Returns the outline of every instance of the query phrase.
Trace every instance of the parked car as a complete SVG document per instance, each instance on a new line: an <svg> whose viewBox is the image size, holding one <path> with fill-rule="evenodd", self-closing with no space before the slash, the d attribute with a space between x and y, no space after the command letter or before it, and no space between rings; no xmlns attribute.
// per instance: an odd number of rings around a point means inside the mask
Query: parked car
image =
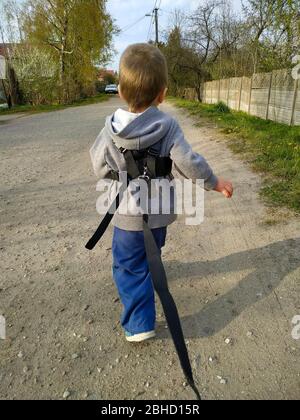
<svg viewBox="0 0 300 420"><path fill-rule="evenodd" d="M105 89L105 93L108 94L118 94L118 89L117 85L113 84L111 85L107 85Z"/></svg>

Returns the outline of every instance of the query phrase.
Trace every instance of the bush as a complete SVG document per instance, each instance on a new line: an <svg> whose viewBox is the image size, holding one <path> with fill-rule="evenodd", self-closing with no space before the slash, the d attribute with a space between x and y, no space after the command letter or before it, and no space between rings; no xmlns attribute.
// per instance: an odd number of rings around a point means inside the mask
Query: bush
<svg viewBox="0 0 300 420"><path fill-rule="evenodd" d="M227 114L232 112L231 111L229 107L223 102L219 102L218 104L214 105L214 107L216 111L216 112L221 113Z"/></svg>
<svg viewBox="0 0 300 420"><path fill-rule="evenodd" d="M57 73L55 64L49 54L42 50L34 47L20 45L20 47L16 49L13 64L14 69L19 83L19 87L22 93L24 102L33 105L37 105L50 104L56 101L57 93Z"/></svg>

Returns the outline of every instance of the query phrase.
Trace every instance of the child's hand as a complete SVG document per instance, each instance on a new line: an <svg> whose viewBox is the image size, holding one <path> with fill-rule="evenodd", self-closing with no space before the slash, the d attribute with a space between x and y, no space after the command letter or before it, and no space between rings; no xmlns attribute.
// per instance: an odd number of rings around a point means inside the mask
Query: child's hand
<svg viewBox="0 0 300 420"><path fill-rule="evenodd" d="M216 185L215 191L216 191L223 194L226 198L232 198L233 194L233 187L232 183L221 178L219 178L217 186Z"/></svg>

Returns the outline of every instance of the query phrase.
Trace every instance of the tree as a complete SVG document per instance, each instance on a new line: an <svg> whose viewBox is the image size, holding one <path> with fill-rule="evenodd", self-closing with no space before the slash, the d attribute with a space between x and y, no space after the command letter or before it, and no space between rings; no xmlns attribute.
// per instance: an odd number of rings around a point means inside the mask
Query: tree
<svg viewBox="0 0 300 420"><path fill-rule="evenodd" d="M182 53L183 49L181 41L181 34L179 26L175 26L170 32L167 36L167 40L165 44L161 45L160 47L166 58L168 63L169 81L169 92L174 95L178 95L178 93L181 87L187 87L188 85L186 75L183 70L181 66L182 58Z"/></svg>
<svg viewBox="0 0 300 420"><path fill-rule="evenodd" d="M300 0L249 0L243 8L249 35L248 49L252 57L253 73L260 71L270 71L276 68L282 68L291 66L291 58L299 46L299 20Z"/></svg>
<svg viewBox="0 0 300 420"><path fill-rule="evenodd" d="M1 83L7 100L8 106L10 107L21 103L21 94L17 77L14 67L14 63L13 59L18 40L19 40L22 35L20 24L21 8L19 4L14 0L5 0L0 6L0 41L2 42L3 46L7 70L7 79Z"/></svg>
<svg viewBox="0 0 300 420"><path fill-rule="evenodd" d="M202 81L243 76L249 76L256 72L267 72L277 69L289 67L293 65L292 57L299 54L300 42L300 0L248 0L243 7L243 12L241 16L236 16L229 0L206 0L189 15L184 15L181 11L176 11L174 21L165 38L163 49L168 61L169 66L170 84L172 93L180 92L183 86L196 88L200 99Z"/></svg>
<svg viewBox="0 0 300 420"><path fill-rule="evenodd" d="M106 0L27 0L23 11L23 28L26 40L31 46L35 46L51 56L56 63L60 102L69 102L93 88L97 72L96 65L103 64L110 58L112 37L116 30L114 23L106 9Z"/></svg>
<svg viewBox="0 0 300 420"><path fill-rule="evenodd" d="M239 40L241 36L242 23L234 15L229 3L225 0L221 1L210 0L201 5L189 16L185 16L178 12L175 13L174 25L169 31L164 48L164 52L168 60L169 68L171 90L175 92L185 84L185 87L194 87L197 92L198 98L201 99L201 86L205 80L238 75L239 71L236 53Z"/></svg>

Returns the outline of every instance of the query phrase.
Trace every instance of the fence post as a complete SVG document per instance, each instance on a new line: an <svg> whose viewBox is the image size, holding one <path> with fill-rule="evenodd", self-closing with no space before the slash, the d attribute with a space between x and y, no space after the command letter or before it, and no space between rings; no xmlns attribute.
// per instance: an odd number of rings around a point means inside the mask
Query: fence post
<svg viewBox="0 0 300 420"><path fill-rule="evenodd" d="M267 105L266 116L266 120L270 119L269 118L269 108L271 96L272 87L273 77L273 71L272 71L270 79L269 87L268 98Z"/></svg>
<svg viewBox="0 0 300 420"><path fill-rule="evenodd" d="M296 103L298 92L299 83L299 79L297 79L295 80L294 89L294 94L292 107L291 116L290 125L294 125L294 122Z"/></svg>
<svg viewBox="0 0 300 420"><path fill-rule="evenodd" d="M219 78L218 89L218 104L220 101L220 95L221 85L221 81Z"/></svg>
<svg viewBox="0 0 300 420"><path fill-rule="evenodd" d="M241 77L240 91L239 98L239 102L238 111L240 111L241 105L242 90L243 86L243 77Z"/></svg>
<svg viewBox="0 0 300 420"><path fill-rule="evenodd" d="M250 85L249 100L248 110L248 114L250 114L251 108L252 91L253 81L253 75L251 76Z"/></svg>
<svg viewBox="0 0 300 420"><path fill-rule="evenodd" d="M228 85L227 100L227 106L229 106L229 102L230 88L231 80L229 77L228 81Z"/></svg>

